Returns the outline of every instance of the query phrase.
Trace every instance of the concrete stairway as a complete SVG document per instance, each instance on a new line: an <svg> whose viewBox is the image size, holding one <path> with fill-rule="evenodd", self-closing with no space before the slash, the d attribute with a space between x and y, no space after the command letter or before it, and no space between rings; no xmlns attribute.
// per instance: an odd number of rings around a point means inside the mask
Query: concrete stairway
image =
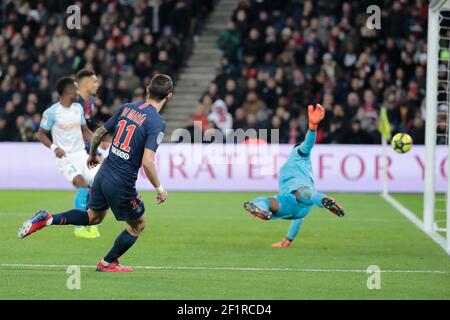
<svg viewBox="0 0 450 320"><path fill-rule="evenodd" d="M175 84L173 99L168 104L163 113L163 117L166 122L166 133L164 139L165 142L170 142L171 133L176 129L185 127L189 117L193 115L195 109L202 94L206 91L209 84L215 77L215 71L220 62L221 51L216 48L215 42L220 32L226 28L226 24L230 19L236 4L236 0L220 0L216 5L206 22L198 42L194 44L193 52L188 61L187 66L180 71L178 80Z"/></svg>

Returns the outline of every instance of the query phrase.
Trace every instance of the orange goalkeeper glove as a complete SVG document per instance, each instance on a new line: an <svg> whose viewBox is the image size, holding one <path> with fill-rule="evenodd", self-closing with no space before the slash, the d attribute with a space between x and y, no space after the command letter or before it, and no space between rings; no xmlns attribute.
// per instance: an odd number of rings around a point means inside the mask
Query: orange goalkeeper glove
<svg viewBox="0 0 450 320"><path fill-rule="evenodd" d="M308 106L309 129L316 132L318 125L324 117L325 115L325 110L320 104L316 104L316 108L315 108L311 105Z"/></svg>

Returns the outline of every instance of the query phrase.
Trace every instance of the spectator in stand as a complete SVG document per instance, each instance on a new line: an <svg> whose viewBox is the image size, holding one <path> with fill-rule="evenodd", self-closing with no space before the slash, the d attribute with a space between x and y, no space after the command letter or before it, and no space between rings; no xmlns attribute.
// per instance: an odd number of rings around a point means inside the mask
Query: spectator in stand
<svg viewBox="0 0 450 320"><path fill-rule="evenodd" d="M191 50L194 38L198 36L206 16L211 12L214 0L114 1L77 1L82 13L80 29L68 30L65 23L66 10L71 1L43 1L25 0L23 1L0 1L0 141L27 141L36 139L36 133L42 112L58 97L55 93L55 80L63 76L74 76L80 69L89 68L96 71L102 84L95 101L94 112L94 119L104 121L116 111L113 107L138 98L142 100L143 89L155 72L168 73L174 80L179 69L185 62ZM159 14L154 15L154 9L158 9Z"/></svg>
<svg viewBox="0 0 450 320"><path fill-rule="evenodd" d="M265 107L264 102L260 99L255 91L249 91L247 94L245 102L241 106L244 111L248 114L254 114L261 109Z"/></svg>
<svg viewBox="0 0 450 320"><path fill-rule="evenodd" d="M240 47L240 37L235 25L234 21L229 21L227 25L227 29L221 32L218 38L216 43L218 48L222 50L225 56L229 61L233 62L237 61Z"/></svg>
<svg viewBox="0 0 450 320"><path fill-rule="evenodd" d="M372 137L366 131L362 130L360 121L358 120L353 120L351 124L350 130L342 137L342 143L349 144L369 144L373 143L372 141Z"/></svg>
<svg viewBox="0 0 450 320"><path fill-rule="evenodd" d="M416 113L412 122L410 126L409 134L414 137L415 137L414 142L414 143L419 144L425 144L425 124L420 112L416 112Z"/></svg>
<svg viewBox="0 0 450 320"><path fill-rule="evenodd" d="M222 131L222 132L225 136L228 134L227 130L232 129L233 124L233 120L231 114L227 112L227 107L224 101L220 99L217 99L212 106L212 108L211 112L208 117L208 120L214 123L215 126Z"/></svg>
<svg viewBox="0 0 450 320"><path fill-rule="evenodd" d="M381 106L386 106L394 134L399 131L411 133L416 143L421 143L424 120L420 111L425 97L426 37L426 16L427 2L423 0L388 0L382 7L384 20L382 31L371 30L366 27L366 2L354 0L332 1L302 1L290 0L266 2L239 0L226 30L219 35L216 45L223 50L224 55L215 80L220 97L212 96L213 102L220 98L225 101L233 118L233 128L258 128L266 126L281 130L280 138L283 143L303 139L305 111L308 104L321 102L328 112L328 116L318 130L317 140L322 143L381 143L378 130L379 112Z"/></svg>

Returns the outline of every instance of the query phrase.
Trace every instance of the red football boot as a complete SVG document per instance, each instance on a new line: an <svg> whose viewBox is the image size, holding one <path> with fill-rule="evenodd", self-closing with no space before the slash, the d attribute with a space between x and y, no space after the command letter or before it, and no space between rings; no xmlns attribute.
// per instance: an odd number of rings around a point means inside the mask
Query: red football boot
<svg viewBox="0 0 450 320"><path fill-rule="evenodd" d="M27 237L29 235L47 226L47 222L52 218L52 215L46 210L41 210L35 214L30 220L26 220L21 226L19 229L18 233L18 237L21 238Z"/></svg>
<svg viewBox="0 0 450 320"><path fill-rule="evenodd" d="M101 272L132 272L135 271L131 268L127 267L121 265L118 260L115 261L106 266L102 263L102 260L100 260L97 265L96 267L96 271Z"/></svg>
<svg viewBox="0 0 450 320"><path fill-rule="evenodd" d="M326 197L322 199L322 203L323 207L327 209L339 217L343 217L345 213L343 207L339 204L337 203L335 199L327 197Z"/></svg>
<svg viewBox="0 0 450 320"><path fill-rule="evenodd" d="M244 208L246 211L254 216L259 218L263 220L268 220L272 219L272 214L270 211L264 210L258 207L253 203L248 201L247 201L245 202L244 203Z"/></svg>

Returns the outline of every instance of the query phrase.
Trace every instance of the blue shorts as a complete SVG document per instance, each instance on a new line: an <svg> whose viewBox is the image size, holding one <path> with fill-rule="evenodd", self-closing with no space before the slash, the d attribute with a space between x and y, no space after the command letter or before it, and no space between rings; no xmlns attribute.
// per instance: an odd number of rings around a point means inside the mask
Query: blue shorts
<svg viewBox="0 0 450 320"><path fill-rule="evenodd" d="M117 221L126 221L138 219L140 217L144 214L145 210L144 204L139 194L136 190L135 186L126 185L117 183L117 181L108 177L100 171L95 178L89 195L88 208L99 211L107 210L110 207Z"/></svg>
<svg viewBox="0 0 450 320"><path fill-rule="evenodd" d="M273 218L278 219L298 219L306 217L310 212L314 206L297 201L295 196L295 192L291 193L283 194L279 194L272 197L278 201L279 205L279 209L276 215L273 216Z"/></svg>

